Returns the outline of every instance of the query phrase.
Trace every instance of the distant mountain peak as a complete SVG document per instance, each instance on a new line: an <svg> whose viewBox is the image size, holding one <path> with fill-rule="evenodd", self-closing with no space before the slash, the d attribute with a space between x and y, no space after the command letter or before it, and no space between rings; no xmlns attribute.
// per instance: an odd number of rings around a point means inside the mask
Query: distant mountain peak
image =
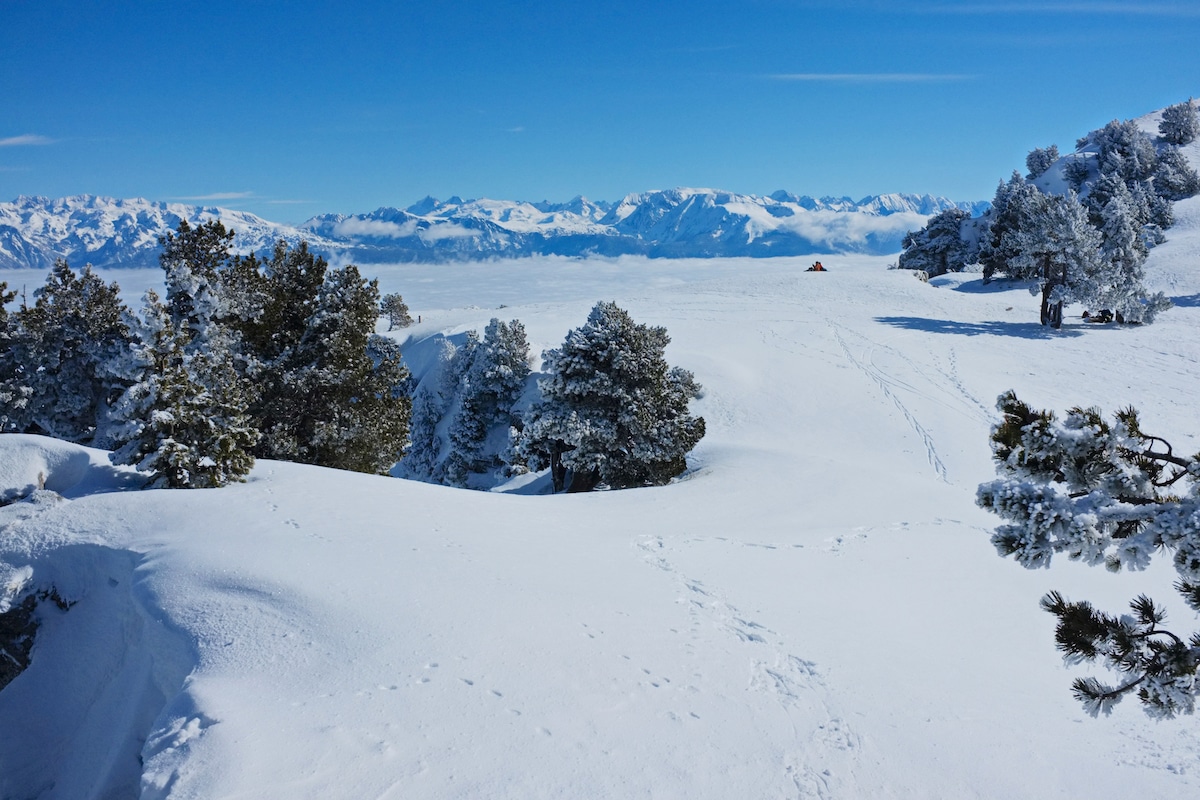
<svg viewBox="0 0 1200 800"><path fill-rule="evenodd" d="M49 268L57 258L100 266L147 266L157 264L158 238L176 228L181 218L197 223L216 218L235 231L234 247L238 252L270 251L279 239L294 245L304 239L315 253L361 263L455 260L552 254L572 256L638 254L663 257L766 256L843 252L898 253L904 234L923 226L928 216L955 206L978 215L988 203L963 203L926 195L891 193L854 201L847 197L816 199L779 190L766 197L710 188L676 187L628 194L617 203L591 201L581 195L563 203L426 197L404 209L384 207L363 215L323 214L295 227L272 222L249 213L210 206L86 195L57 198L22 196L10 203L0 203L0 268ZM859 215L854 225L843 224L846 214Z"/></svg>

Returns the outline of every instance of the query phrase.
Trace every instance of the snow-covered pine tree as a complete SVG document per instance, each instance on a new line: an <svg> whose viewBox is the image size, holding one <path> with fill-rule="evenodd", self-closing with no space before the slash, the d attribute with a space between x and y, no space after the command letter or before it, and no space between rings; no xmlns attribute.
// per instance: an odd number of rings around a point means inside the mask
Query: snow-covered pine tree
<svg viewBox="0 0 1200 800"><path fill-rule="evenodd" d="M4 383L3 393L19 399L5 411L11 430L44 434L53 437L101 447L108 445L108 416L111 405L128 384L108 366L128 351L131 339L124 318L125 310L117 284L106 284L87 265L78 276L64 260L57 261L44 286L35 291L36 304L20 308L9 321L8 374L0 376Z"/></svg>
<svg viewBox="0 0 1200 800"><path fill-rule="evenodd" d="M1069 187L1076 192L1081 192L1084 185L1091 175L1091 163L1093 159L1089 158L1087 154L1075 153L1067 160L1063 169L1063 175Z"/></svg>
<svg viewBox="0 0 1200 800"><path fill-rule="evenodd" d="M0 433L13 432L19 430L24 411L28 404L32 391L24 379L24 365L19 363L15 346L17 335L15 320L7 311L6 304L13 301L17 296L17 292L8 290L7 283L0 280Z"/></svg>
<svg viewBox="0 0 1200 800"><path fill-rule="evenodd" d="M175 233L170 232L158 239L163 249L158 259L164 272L166 294L165 303L175 329L188 334L188 343L198 348L203 347L208 335L212 332L214 319L222 314L219 275L230 261L234 232L226 229L219 220L210 220L194 228L185 220L181 220Z"/></svg>
<svg viewBox="0 0 1200 800"><path fill-rule="evenodd" d="M962 233L963 224L970 218L969 213L959 208L950 208L930 218L925 227L919 231L909 232L903 239L904 250L899 257L898 268L922 270L932 277L955 271L960 271L968 264L973 262L977 254L970 244L964 240Z"/></svg>
<svg viewBox="0 0 1200 800"><path fill-rule="evenodd" d="M379 303L377 282L364 280L352 264L341 269L324 271L324 279L310 305L303 295L297 298L300 308L311 308L298 341L265 364L271 380L259 407L263 428L264 456L378 474L386 473L406 447L411 403L407 392L408 372L399 359L399 350L371 344ZM278 309L285 325L301 322L289 309ZM312 273L306 268L294 273L301 277Z"/></svg>
<svg viewBox="0 0 1200 800"><path fill-rule="evenodd" d="M528 346L523 325L517 320L506 323L494 317L485 329L483 337L475 341L468 350L460 350L468 360L460 368L458 402L451 417L448 430L450 449L445 468L446 479L451 485L466 486L469 474L489 472L503 465L502 453L507 447L509 429L520 421L513 409L524 390L526 378L530 375Z"/></svg>
<svg viewBox="0 0 1200 800"><path fill-rule="evenodd" d="M1100 249L1102 241L1100 233L1089 223L1086 210L1072 191L1065 195L1041 195L1040 214L1031 215L1017 235L1019 254L1014 260L1023 272L1038 274L1039 285L1030 292L1041 293L1041 323L1056 328L1061 326L1063 304L1076 301L1088 303L1097 291L1097 281L1104 264Z"/></svg>
<svg viewBox="0 0 1200 800"><path fill-rule="evenodd" d="M176 324L169 309L152 290L146 294L143 320L132 320L139 339L133 350L137 376L113 409L118 425L114 432L115 451L110 456L114 463L131 465L150 474L150 488L212 488L243 479L255 462L250 450L260 436L246 410L241 381L232 366L230 350L215 347L193 348L193 330Z"/></svg>
<svg viewBox="0 0 1200 800"><path fill-rule="evenodd" d="M431 483L442 483L445 476L445 451L449 447L444 441L442 422L457 392L459 377L455 369L457 349L448 339L442 339L436 365L423 380L413 396L409 446L397 469L399 477Z"/></svg>
<svg viewBox="0 0 1200 800"><path fill-rule="evenodd" d="M380 310L382 314L388 321L388 330L390 331L398 327L403 328L411 326L413 322L408 306L404 301L401 295L397 293L390 293L382 297L380 304Z"/></svg>
<svg viewBox="0 0 1200 800"><path fill-rule="evenodd" d="M413 396L410 429L410 443L399 465L397 476L404 478L432 483L441 482L435 479L441 460L441 444L437 429L445 410L438 392L428 386L420 386Z"/></svg>
<svg viewBox="0 0 1200 800"><path fill-rule="evenodd" d="M1161 293L1149 296L1143 282L1144 274L1143 265L1147 256L1147 248L1139 232L1131 195L1122 183L1110 198L1101 213L1102 227L1101 261L1096 272L1088 277L1086 289L1080 292L1080 299L1093 309L1109 311L1117 322L1152 323L1158 312L1170 307L1170 301Z"/></svg>
<svg viewBox="0 0 1200 800"><path fill-rule="evenodd" d="M992 428L991 441L999 478L978 487L977 504L1004 519L991 538L999 553L1029 568L1048 567L1054 554L1113 570L1146 568L1156 554L1171 553L1179 578L1176 587L1189 607L1200 612L1200 456L1178 456L1166 439L1144 432L1135 408L1120 410L1109 424L1096 408L1071 408L1060 423L1051 412L1034 410L1009 391L997 400L1003 420ZM1122 677L1112 686L1093 678L1077 678L1072 689L1090 714L1107 713L1127 694L1136 694L1147 714L1158 719L1193 713L1200 688L1200 632L1186 640L1161 626L1165 613L1144 595L1131 603L1132 617L1099 613L1088 602L1070 602L1054 591L1043 598L1042 607L1057 617L1056 643L1068 663L1100 661Z"/></svg>
<svg viewBox="0 0 1200 800"><path fill-rule="evenodd" d="M669 367L663 353L670 340L665 328L635 324L629 314L614 303L600 302L593 308L585 325L569 332L562 347L542 354L549 375L539 382L542 397L528 410L516 451L534 469L551 468L555 491L563 489L570 469L570 491L589 491L602 483L614 488L664 484L687 469L685 456L704 436L705 420L688 414L688 403L701 392L690 371Z"/></svg>
<svg viewBox="0 0 1200 800"><path fill-rule="evenodd" d="M16 299L18 293L14 290L9 290L7 282L0 280L0 335L5 335L8 329L9 315L6 305Z"/></svg>
<svg viewBox="0 0 1200 800"><path fill-rule="evenodd" d="M1036 271L1026 274L1024 267L1028 266L1018 259L1020 246L1017 236L1022 227L1028 224L1028 219L1040 215L1044 196L1036 186L1014 171L1008 182L1000 182L990 209L986 215L987 227L981 240L978 258L983 267L983 278L986 283L998 275L1005 275L1014 279L1029 279L1038 277Z"/></svg>
<svg viewBox="0 0 1200 800"><path fill-rule="evenodd" d="M1153 175L1157 160L1157 153L1153 139L1139 128L1136 122L1130 120L1120 121L1114 120L1090 135L1090 142L1099 148L1097 158L1100 175L1116 174L1127 182L1140 182L1149 180Z"/></svg>
<svg viewBox="0 0 1200 800"><path fill-rule="evenodd" d="M1165 200L1172 201L1182 200L1200 193L1200 177L1177 147L1169 146L1160 151L1155 171L1153 184L1156 194Z"/></svg>
<svg viewBox="0 0 1200 800"><path fill-rule="evenodd" d="M1029 173L1026 177L1030 180L1034 180L1046 173L1059 158L1059 152L1056 145L1051 145L1046 148L1036 148L1029 153L1026 158L1026 165Z"/></svg>
<svg viewBox="0 0 1200 800"><path fill-rule="evenodd" d="M402 456L409 444L409 432L411 421L413 383L411 374L404 364L400 346L392 339L372 333L368 339L366 351L372 370L368 373L364 372L360 392L352 401L358 422L357 450L360 467L358 471L386 474ZM377 284L373 279L368 285L377 291Z"/></svg>
<svg viewBox="0 0 1200 800"><path fill-rule="evenodd" d="M295 437L295 413L305 405L291 374L303 364L296 352L309 326L327 270L327 262L309 250L305 242L293 249L281 240L276 245L269 260L262 262L253 257L235 260L223 279L226 294L231 298L242 298L235 307L229 323L237 331L249 374L254 377L257 391L249 410L263 435L254 450L256 457L299 461L299 443Z"/></svg>
<svg viewBox="0 0 1200 800"><path fill-rule="evenodd" d="M1200 121L1193 101L1191 98L1186 102L1170 106L1163 111L1159 126L1160 135L1166 141L1175 145L1186 145L1195 140L1200 133Z"/></svg>
<svg viewBox="0 0 1200 800"><path fill-rule="evenodd" d="M299 345L309 326L310 320L316 309L319 294L325 281L328 265L325 260L308 249L306 241L291 249L282 241L278 241L269 260L259 261L255 258L236 260L229 271L228 285L242 290L238 294L249 298L232 323L240 332L244 348L263 365L274 364Z"/></svg>
<svg viewBox="0 0 1200 800"><path fill-rule="evenodd" d="M235 334L240 354L247 361L247 372L252 373L266 352L274 352L273 334L268 326L277 321L277 315L267 315L272 302L272 294L267 272L268 264L259 259L253 252L245 256L233 255L218 274L219 294L221 301L220 322Z"/></svg>
<svg viewBox="0 0 1200 800"><path fill-rule="evenodd" d="M159 261L165 275L165 306L173 328L185 336L185 352L189 355L203 353L208 362L226 364L230 374L219 377L222 382L239 379L242 385L235 393L249 405L257 395L257 361L244 347L237 321L262 314L261 298L253 291L254 286L241 283L243 265L254 268L258 263L253 254L245 259L232 255L231 248L234 234L215 219L193 228L185 220L180 222L176 233L160 238L163 248Z"/></svg>
<svg viewBox="0 0 1200 800"><path fill-rule="evenodd" d="M1128 321L1150 322L1168 304L1163 296L1148 297L1141 283L1141 262L1132 253L1131 246L1142 253L1165 240L1164 231L1174 223L1172 201L1200 192L1200 178L1173 143L1157 143L1133 121L1114 121L1078 141L1076 147L1096 150L1072 154L1064 167L1064 177L1075 192L1079 192L1088 215L1084 222L1077 217L1078 197L1069 192L1066 198L1045 195L1017 173L999 186L991 209L983 216L987 226L977 251L985 282L1000 274L1016 279L1037 280L1042 291L1042 324L1060 324L1062 303L1080 301L1097 310L1118 311ZM1044 168L1050 151L1032 151L1027 161L1032 177ZM1086 230L1088 223L1106 241L1104 258L1094 259L1095 236ZM1129 240L1130 224L1136 241Z"/></svg>

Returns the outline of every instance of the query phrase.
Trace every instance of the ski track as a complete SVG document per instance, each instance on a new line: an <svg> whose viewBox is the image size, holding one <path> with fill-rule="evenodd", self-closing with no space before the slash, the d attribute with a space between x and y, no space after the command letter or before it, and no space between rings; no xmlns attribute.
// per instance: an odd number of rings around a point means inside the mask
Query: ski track
<svg viewBox="0 0 1200 800"><path fill-rule="evenodd" d="M994 406L984 402L968 389L963 382L958 370L957 350L952 346L947 349L947 358L948 364L944 369L940 364L940 359L934 354L935 367L941 375L945 377L954 391L956 397L960 399L971 409L972 413L980 419L990 423L994 417Z"/></svg>
<svg viewBox="0 0 1200 800"><path fill-rule="evenodd" d="M872 349L880 345L867 339L870 345L866 352L866 363L855 356L836 325L832 321L828 321L829 327L849 362L877 385L886 398L891 401L921 440L925 448L928 461L941 481L947 484L951 483L946 466L940 457L934 439L891 387L900 386L916 391L911 385L892 379L871 362ZM911 364L911 360L904 358Z"/></svg>
<svg viewBox="0 0 1200 800"><path fill-rule="evenodd" d="M855 790L854 767L860 757L863 743L831 702L831 695L816 664L790 652L777 633L756 621L729 601L721 591L683 573L669 558L669 548L661 536L643 535L634 542L642 560L671 578L680 590L695 629L707 622L747 649L748 689L770 695L786 713L792 729L792 742L783 758L781 779L784 786L795 791L795 797L829 800L862 796ZM749 545L773 549L775 545Z"/></svg>

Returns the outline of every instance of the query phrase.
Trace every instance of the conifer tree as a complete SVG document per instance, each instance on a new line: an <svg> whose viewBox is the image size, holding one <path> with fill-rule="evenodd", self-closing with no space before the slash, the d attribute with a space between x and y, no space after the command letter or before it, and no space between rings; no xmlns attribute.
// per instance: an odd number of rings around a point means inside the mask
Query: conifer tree
<svg viewBox="0 0 1200 800"><path fill-rule="evenodd" d="M309 250L305 241L290 249L284 241L278 241L270 259L261 263L262 273L259 279L253 278L252 271L258 264L245 261L232 271L238 282L253 292L256 301L247 308L252 316L239 315L234 323L241 333L247 349L263 364L271 364L299 345L316 310L319 295L329 267L324 259Z"/></svg>
<svg viewBox="0 0 1200 800"><path fill-rule="evenodd" d="M108 444L108 416L111 405L128 384L109 367L129 349L130 335L124 319L126 309L119 297L119 286L105 283L87 265L78 276L65 261L59 260L51 271L44 286L35 291L36 304L19 309L9 323L8 364L3 393L19 398L7 411L9 429L42 434L70 441L103 447Z"/></svg>
<svg viewBox="0 0 1200 800"><path fill-rule="evenodd" d="M1158 162L1155 170L1153 183L1156 194L1168 201L1182 200L1200 194L1200 177L1177 147L1166 147L1159 154Z"/></svg>
<svg viewBox="0 0 1200 800"><path fill-rule="evenodd" d="M502 466L501 452L507 447L507 431L520 420L513 410L524 390L526 380L530 373L528 347L523 326L517 319L505 324L494 317L485 329L483 337L469 340L469 347L460 349L464 360L459 369L457 401L448 429L450 450L446 463L446 480L453 485L466 486L469 473L485 473Z"/></svg>
<svg viewBox="0 0 1200 800"><path fill-rule="evenodd" d="M1200 121L1193 101L1190 97L1187 102L1169 106L1163 111L1159 127L1160 134L1164 140L1175 145L1186 145L1195 140L1200 133Z"/></svg>
<svg viewBox="0 0 1200 800"><path fill-rule="evenodd" d="M409 417L408 376L394 342L373 337L380 304L377 283L365 281L354 266L334 271L303 242L293 249L280 240L269 259L231 254L232 233L215 221L193 228L182 222L177 233L163 238L162 265L167 274L166 312L172 328L181 336L187 356L202 354L209 362L226 364L228 374L242 380L238 396L245 402L251 421L261 434L253 448L253 455L376 473L385 472L397 460L407 441Z"/></svg>
<svg viewBox="0 0 1200 800"><path fill-rule="evenodd" d="M266 381L261 399L253 409L262 424L261 456L374 473L384 473L395 463L406 445L411 404L406 391L408 374L399 359L398 351L376 344L374 362L370 348L379 301L376 281L367 282L353 265L327 272L323 259L312 257L304 247L296 257L277 257L271 264L283 267L267 275L270 285L266 315L278 321L278 335L267 341L262 353ZM314 284L318 273L323 282ZM283 302L290 294L293 303Z"/></svg>
<svg viewBox="0 0 1200 800"><path fill-rule="evenodd" d="M33 390L27 385L24 374L26 367L19 362L15 346L17 335L15 320L7 311L6 304L12 302L18 294L14 291L9 291L5 282L0 281L0 433L19 431L23 418L23 414Z"/></svg>
<svg viewBox="0 0 1200 800"><path fill-rule="evenodd" d="M1123 409L1108 423L1097 408L1072 408L1060 422L1050 411L1036 411L1008 391L997 400L1002 419L992 430L991 441L999 479L979 486L977 502L1004 520L991 538L999 553L1029 568L1048 567L1055 553L1114 571L1146 568L1156 554L1171 553L1179 579L1175 587L1193 611L1200 609L1200 456L1179 456L1165 439L1143 431L1136 409ZM1057 617L1056 643L1068 663L1100 662L1121 676L1112 685L1090 677L1075 680L1072 692L1090 714L1108 713L1125 695L1136 694L1147 714L1160 719L1193 712L1200 689L1200 632L1186 639L1162 627L1166 613L1144 595L1131 603L1132 615L1116 616L1099 612L1086 602L1071 602L1055 591L1043 597L1042 607Z"/></svg>
<svg viewBox="0 0 1200 800"><path fill-rule="evenodd" d="M539 382L541 397L525 415L523 430L514 450L534 469L550 468L556 492L564 488L570 471L570 491L589 491L602 483L614 488L664 484L687 469L685 457L704 435L704 419L689 415L687 403L701 392L690 371L669 367L663 354L669 338L665 329L636 324L627 312L612 303L600 302L593 309L584 327L570 331L562 347L542 354L549 375Z"/></svg>
<svg viewBox="0 0 1200 800"><path fill-rule="evenodd" d="M1063 175L1072 191L1081 192L1084 185L1088 180L1091 174L1090 159L1086 154L1076 153L1066 162L1063 171Z"/></svg>
<svg viewBox="0 0 1200 800"><path fill-rule="evenodd" d="M393 293L382 296L380 306L381 312L388 321L388 331L398 328L410 327L413 323L408 306L404 301L401 295L397 293Z"/></svg>
<svg viewBox="0 0 1200 800"><path fill-rule="evenodd" d="M951 208L933 216L922 230L908 233L903 240L904 249L898 260L898 268L922 270L932 277L955 271L961 271L977 255L962 236L963 224L970 218L967 212L958 208Z"/></svg>
<svg viewBox="0 0 1200 800"><path fill-rule="evenodd" d="M1029 219L1040 212L1042 194L1038 188L1015 171L1007 183L1000 182L987 217L987 227L981 242L978 258L983 267L983 278L985 283L1000 274L1016 279L1027 279L1036 277L1036 271L1026 275L1018 258L1021 251L1017 237L1021 229L1027 225Z"/></svg>
<svg viewBox="0 0 1200 800"><path fill-rule="evenodd" d="M1088 223L1086 211L1073 192L1065 196L1038 194L1036 202L1027 208L1019 230L1014 233L1015 255L1009 259L1009 266L1021 273L1038 276L1039 285L1030 291L1041 294L1041 323L1057 328L1061 326L1063 303L1076 301L1089 302L1096 292L1096 277L1102 266L1100 233Z"/></svg>
<svg viewBox="0 0 1200 800"><path fill-rule="evenodd" d="M114 463L129 464L150 475L149 487L158 488L212 488L243 479L255 462L249 450L260 437L247 413L240 380L231 366L229 350L191 347L193 332L173 320L170 308L151 290L145 298L144 319L136 323L139 341L133 348L139 375L122 396L114 412L120 423L113 436L117 447L111 456Z"/></svg>
<svg viewBox="0 0 1200 800"><path fill-rule="evenodd" d="M413 395L409 438L410 443L399 465L398 477L432 483L440 483L442 466L442 446L438 431L445 409L439 392L431 386L421 385Z"/></svg>
<svg viewBox="0 0 1200 800"><path fill-rule="evenodd" d="M9 313L6 305L16 299L17 293L15 290L10 291L7 282L0 280L0 335L7 335L9 318Z"/></svg>
<svg viewBox="0 0 1200 800"><path fill-rule="evenodd" d="M398 468L397 475L409 479L432 483L443 483L445 478L445 462L449 447L443 422L447 416L457 395L461 374L462 359L457 357L459 349L450 339L440 338L437 342L439 348L434 364L425 375L413 395L409 446ZM473 331L467 334L465 346L469 346L476 337Z"/></svg>
<svg viewBox="0 0 1200 800"><path fill-rule="evenodd" d="M1098 147L1097 159L1100 174L1116 174L1127 182L1140 182L1149 180L1153 175L1157 160L1157 155L1154 141L1131 120L1121 121L1114 120L1090 135L1090 142Z"/></svg>
<svg viewBox="0 0 1200 800"><path fill-rule="evenodd" d="M176 232L169 232L159 239L162 250L159 257L160 265L164 271L167 310L176 328L187 333L189 345L199 338L197 346L201 348L212 330L214 318L222 315L219 281L220 272L229 264L234 231L226 230L220 220L211 220L193 228L186 219L179 222Z"/></svg>
<svg viewBox="0 0 1200 800"><path fill-rule="evenodd" d="M1148 250L1138 231L1130 194L1122 184L1110 199L1102 211L1102 233L1101 259L1097 273L1090 277L1090 285L1086 300L1093 309L1109 311L1118 322L1152 322L1159 311L1170 307L1170 301L1161 293L1150 296L1143 285L1144 272L1143 267Z"/></svg>
<svg viewBox="0 0 1200 800"><path fill-rule="evenodd" d="M1026 177L1030 180L1034 180L1046 173L1059 158L1059 152L1056 145L1051 145L1046 148L1036 148L1029 153L1026 158L1026 165L1029 173Z"/></svg>

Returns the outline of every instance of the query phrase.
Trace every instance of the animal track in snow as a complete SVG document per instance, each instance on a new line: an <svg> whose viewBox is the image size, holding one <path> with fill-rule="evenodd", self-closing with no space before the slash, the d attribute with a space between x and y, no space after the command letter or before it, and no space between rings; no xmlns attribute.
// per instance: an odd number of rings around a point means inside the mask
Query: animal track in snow
<svg viewBox="0 0 1200 800"><path fill-rule="evenodd" d="M782 780L795 788L800 797L829 798L837 796L853 796L852 769L859 756L861 740L845 721L845 716L832 709L829 692L816 664L789 652L778 634L729 602L721 591L679 571L670 560L670 550L661 536L643 536L635 542L643 561L674 578L694 620L706 620L729 633L749 648L750 670L749 690L772 695L788 716L795 731L796 750L784 758ZM657 688L661 685L653 680L650 685ZM675 715L672 719L679 722L683 719Z"/></svg>

